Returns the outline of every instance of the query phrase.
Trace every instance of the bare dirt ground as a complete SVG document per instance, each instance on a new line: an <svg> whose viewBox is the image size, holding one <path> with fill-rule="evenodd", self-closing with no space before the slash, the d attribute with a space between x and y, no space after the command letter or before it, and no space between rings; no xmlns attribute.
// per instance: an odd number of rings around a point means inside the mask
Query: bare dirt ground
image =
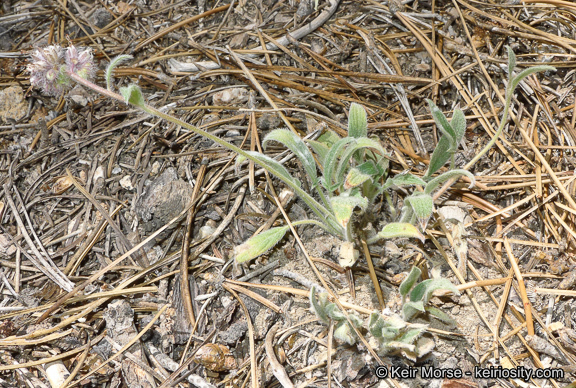
<svg viewBox="0 0 576 388"><path fill-rule="evenodd" d="M576 376L576 240L574 192L576 133L576 7L572 1L323 0L187 1L163 0L110 1L42 0L34 2L2 0L0 14L0 387L368 387L573 387ZM273 129L289 127L303 137L329 130L344 135L350 103L358 102L368 110L369 136L378 138L391 157L391 176L406 171L423 176L439 136L425 99L432 99L448 117L456 106L464 111L468 126L454 162L461 168L489 141L501 121L507 76L507 45L517 54L517 72L537 64L553 65L558 70L527 77L516 91L510 119L495 146L471 169L477 184L457 183L435 201L436 212L426 227L426 240L390 240L372 247L349 272L337 264L339 240L312 226L297 228L306 253L291 233L274 249L248 264L235 264L231 251L261 228L287 223L272 197L284 187L249 164L234 168L234 154L191 132L79 87L56 99L30 87L27 65L33 49L55 44L91 47L99 70L95 82L104 85L103 71L111 59L123 53L134 56L114 71L115 87L138 83L150 104L248 150L258 150L263 137ZM345 306L366 320L370 311L400 312L402 301L397 287L414 264L423 270L423 278L446 277L458 286L461 294L437 295L430 302L457 320L453 327L423 315L415 322L429 325L427 335L437 346L428 356L414 361L398 355L382 354L364 328L359 330L365 340L351 346L332 339L332 331L310 311L309 289L319 281L312 264ZM476 378L474 369L542 370L556 375L524 380L502 376ZM314 216L298 198L285 208L291 221ZM385 200L381 200L372 215L375 228L394 219ZM440 372L463 371L461 379L422 377L426 366ZM292 158L284 165L304 182L301 166ZM406 192L401 189L392 192L393 205L400 209ZM268 147L266 155L286 157L285 148ZM411 371L418 372L412 379L391 372ZM376 366L384 366L388 376L378 376ZM452 219L460 217L460 235Z"/></svg>

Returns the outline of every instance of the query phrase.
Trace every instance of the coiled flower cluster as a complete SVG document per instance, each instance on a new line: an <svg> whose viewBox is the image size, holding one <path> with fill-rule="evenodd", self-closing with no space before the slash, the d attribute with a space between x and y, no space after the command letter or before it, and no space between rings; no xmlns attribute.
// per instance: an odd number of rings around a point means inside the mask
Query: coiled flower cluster
<svg viewBox="0 0 576 388"><path fill-rule="evenodd" d="M93 59L91 48L81 49L71 46L65 49L57 45L53 45L38 49L32 54L32 60L27 69L30 73L30 81L32 85L41 89L47 94L54 96L59 96L71 89L73 83L70 74L74 73L88 81L94 77L96 70Z"/></svg>

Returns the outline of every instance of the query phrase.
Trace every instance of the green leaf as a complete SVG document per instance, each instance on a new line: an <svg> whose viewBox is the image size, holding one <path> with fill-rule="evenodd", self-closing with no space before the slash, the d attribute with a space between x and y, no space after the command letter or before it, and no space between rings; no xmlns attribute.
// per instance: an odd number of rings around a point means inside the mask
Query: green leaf
<svg viewBox="0 0 576 388"><path fill-rule="evenodd" d="M413 266L410 272L407 276L402 282L399 287L399 291L402 297L406 296L413 287L417 281L421 274L421 270L417 267Z"/></svg>
<svg viewBox="0 0 576 388"><path fill-rule="evenodd" d="M259 256L267 251L277 244L284 236L289 227L287 225L282 227L275 227L260 233L257 235L252 237L242 244L234 248L234 252L233 255L237 262L240 263L246 262Z"/></svg>
<svg viewBox="0 0 576 388"><path fill-rule="evenodd" d="M424 186L426 185L426 181L419 177L408 173L403 173L387 179L384 185L384 189L387 189L393 186L401 187L419 185Z"/></svg>
<svg viewBox="0 0 576 388"><path fill-rule="evenodd" d="M328 303L328 293L320 293L318 297L316 295L316 286L312 286L310 292L310 296L309 296L311 307L313 311L320 320L329 325L330 320L327 314L326 309Z"/></svg>
<svg viewBox="0 0 576 388"><path fill-rule="evenodd" d="M312 140L308 140L306 141L314 151L316 153L319 164L322 166L324 165L326 156L328 153L330 149L326 144L316 141Z"/></svg>
<svg viewBox="0 0 576 388"><path fill-rule="evenodd" d="M255 158L270 172L278 177L282 177L285 182L297 188L300 188L300 182L292 177L289 173L284 166L275 160L265 155L258 152L252 151L244 151L249 155Z"/></svg>
<svg viewBox="0 0 576 388"><path fill-rule="evenodd" d="M451 125L454 131L455 135L455 139L457 144L456 147L457 148L464 136L466 131L466 119L464 114L461 109L456 109L453 114L451 121Z"/></svg>
<svg viewBox="0 0 576 388"><path fill-rule="evenodd" d="M132 84L128 86L120 88L120 93L123 97L126 103L134 105L140 108L145 108L145 101L143 97L142 93L140 89L137 85Z"/></svg>
<svg viewBox="0 0 576 388"><path fill-rule="evenodd" d="M424 242L425 238L415 226L411 224L407 223L388 223L378 234L379 237L384 239L395 238L417 238Z"/></svg>
<svg viewBox="0 0 576 388"><path fill-rule="evenodd" d="M427 312L446 324L452 326L457 326L457 322L451 317L446 313L437 308L430 306L426 306L425 309Z"/></svg>
<svg viewBox="0 0 576 388"><path fill-rule="evenodd" d="M510 46L507 46L508 58L508 80L512 79L513 72L516 66L516 57L514 52Z"/></svg>
<svg viewBox="0 0 576 388"><path fill-rule="evenodd" d="M350 327L348 323L344 321L342 321L335 327L334 332L334 338L347 343L350 345L354 345L356 341L356 336L354 331Z"/></svg>
<svg viewBox="0 0 576 388"><path fill-rule="evenodd" d="M369 160L364 163L356 167L350 169L344 182L344 189L348 190L352 188L357 187L369 180L374 180L375 178L385 173L382 167L376 164L371 160Z"/></svg>
<svg viewBox="0 0 576 388"><path fill-rule="evenodd" d="M107 89L112 92L112 87L111 83L113 74L112 74L114 69L122 62L133 58L133 56L129 55L120 55L111 60L111 61L106 70L105 76L106 80Z"/></svg>
<svg viewBox="0 0 576 388"><path fill-rule="evenodd" d="M426 225L434 210L434 202L432 196L428 194L420 192L416 192L411 195L405 199L405 202L409 204L412 208L414 213L421 224L423 229L425 229Z"/></svg>
<svg viewBox="0 0 576 388"><path fill-rule="evenodd" d="M427 304L434 291L441 289L451 291L458 295L460 294L457 288L447 279L441 278L435 279L428 279L420 283L414 288L410 294L410 300L413 302L421 301L425 304Z"/></svg>
<svg viewBox="0 0 576 388"><path fill-rule="evenodd" d="M438 128L448 139L450 147L449 150L454 151L457 147L456 134L443 112L436 106L432 100L426 99L430 107L431 113Z"/></svg>
<svg viewBox="0 0 576 388"><path fill-rule="evenodd" d="M538 66L531 67L522 71L511 80L509 87L507 90L510 93L512 93L523 79L532 74L539 72L548 71L553 71L557 69L553 66L541 65Z"/></svg>
<svg viewBox="0 0 576 388"><path fill-rule="evenodd" d="M297 135L291 131L286 129L278 129L270 132L263 140L263 145L271 141L279 142L289 149L300 159L307 174L310 178L314 187L317 182L316 164L312 154L302 139Z"/></svg>
<svg viewBox="0 0 576 388"><path fill-rule="evenodd" d="M424 190L424 194L430 194L441 184L453 178L457 178L461 176L467 176L472 181L469 187L473 187L475 183L475 178L473 174L466 170L460 169L452 170L445 173L431 180L426 186Z"/></svg>
<svg viewBox="0 0 576 388"><path fill-rule="evenodd" d="M368 202L367 198L355 196L339 195L341 196L334 197L330 199L331 204L336 218L345 229L350 219L355 208L358 207L364 210L368 206Z"/></svg>
<svg viewBox="0 0 576 388"><path fill-rule="evenodd" d="M358 138L348 146L341 156L340 160L336 174L336 179L335 184L338 188L343 180L345 171L349 165L351 159L354 154L359 150L366 149L370 148L376 150L381 156L387 155L385 151L378 141L376 141L365 137L363 138ZM373 177L374 180L378 179L381 174ZM382 175L384 172L382 170Z"/></svg>
<svg viewBox="0 0 576 388"><path fill-rule="evenodd" d="M397 340L398 341L409 344L415 344L418 338L420 338L425 332L427 327L426 325L422 325L412 324L407 329Z"/></svg>
<svg viewBox="0 0 576 388"><path fill-rule="evenodd" d="M355 138L367 137L367 114L365 108L361 105L356 103L352 103L350 107L348 125L348 136Z"/></svg>
<svg viewBox="0 0 576 388"><path fill-rule="evenodd" d="M329 193L333 192L339 185L333 185L333 177L337 162L338 158L339 158L342 151L347 144L355 141L355 139L350 137L345 137L347 138L340 139L331 147L325 159L324 170L322 181L323 185L327 189Z"/></svg>
<svg viewBox="0 0 576 388"><path fill-rule="evenodd" d="M409 321L415 316L421 313L425 312L424 306L424 302L422 301L408 301L403 304L402 311L403 318L405 321Z"/></svg>
<svg viewBox="0 0 576 388"><path fill-rule="evenodd" d="M326 310L326 315L331 319L335 321L341 321L346 320L345 316L336 305L335 303L329 303L326 307L325 312Z"/></svg>
<svg viewBox="0 0 576 388"><path fill-rule="evenodd" d="M352 188L357 187L367 181L371 179L371 174L366 174L361 172L359 168L353 168L349 170L349 171L344 181L344 189L349 190Z"/></svg>
<svg viewBox="0 0 576 388"><path fill-rule="evenodd" d="M450 139L446 136L442 136L436 146L430 159L430 163L427 171L424 177L425 179L430 177L442 167L447 161L451 159L453 153L449 152L450 146Z"/></svg>

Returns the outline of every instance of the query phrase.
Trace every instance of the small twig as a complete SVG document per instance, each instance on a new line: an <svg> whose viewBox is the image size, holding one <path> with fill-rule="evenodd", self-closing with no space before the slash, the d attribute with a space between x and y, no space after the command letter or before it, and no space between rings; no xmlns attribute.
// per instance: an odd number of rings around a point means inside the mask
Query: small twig
<svg viewBox="0 0 576 388"><path fill-rule="evenodd" d="M283 388L294 388L294 385L290 379L285 369L280 363L276 357L274 350L273 343L275 335L281 323L279 322L272 326L269 330L266 336L265 341L265 347L267 358L270 364L271 370L273 374L281 384Z"/></svg>

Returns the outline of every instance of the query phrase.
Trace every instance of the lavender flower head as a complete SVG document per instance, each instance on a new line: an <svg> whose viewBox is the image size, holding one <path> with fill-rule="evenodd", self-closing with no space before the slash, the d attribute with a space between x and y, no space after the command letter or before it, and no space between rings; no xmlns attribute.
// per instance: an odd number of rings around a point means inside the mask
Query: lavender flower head
<svg viewBox="0 0 576 388"><path fill-rule="evenodd" d="M78 50L75 46L71 46L65 51L61 46L54 45L39 49L32 54L32 60L28 67L30 74L30 81L33 86L38 87L49 95L58 96L72 88L72 81L70 74L74 73L83 78L89 80L94 77L96 68L93 62L92 52L90 48Z"/></svg>

